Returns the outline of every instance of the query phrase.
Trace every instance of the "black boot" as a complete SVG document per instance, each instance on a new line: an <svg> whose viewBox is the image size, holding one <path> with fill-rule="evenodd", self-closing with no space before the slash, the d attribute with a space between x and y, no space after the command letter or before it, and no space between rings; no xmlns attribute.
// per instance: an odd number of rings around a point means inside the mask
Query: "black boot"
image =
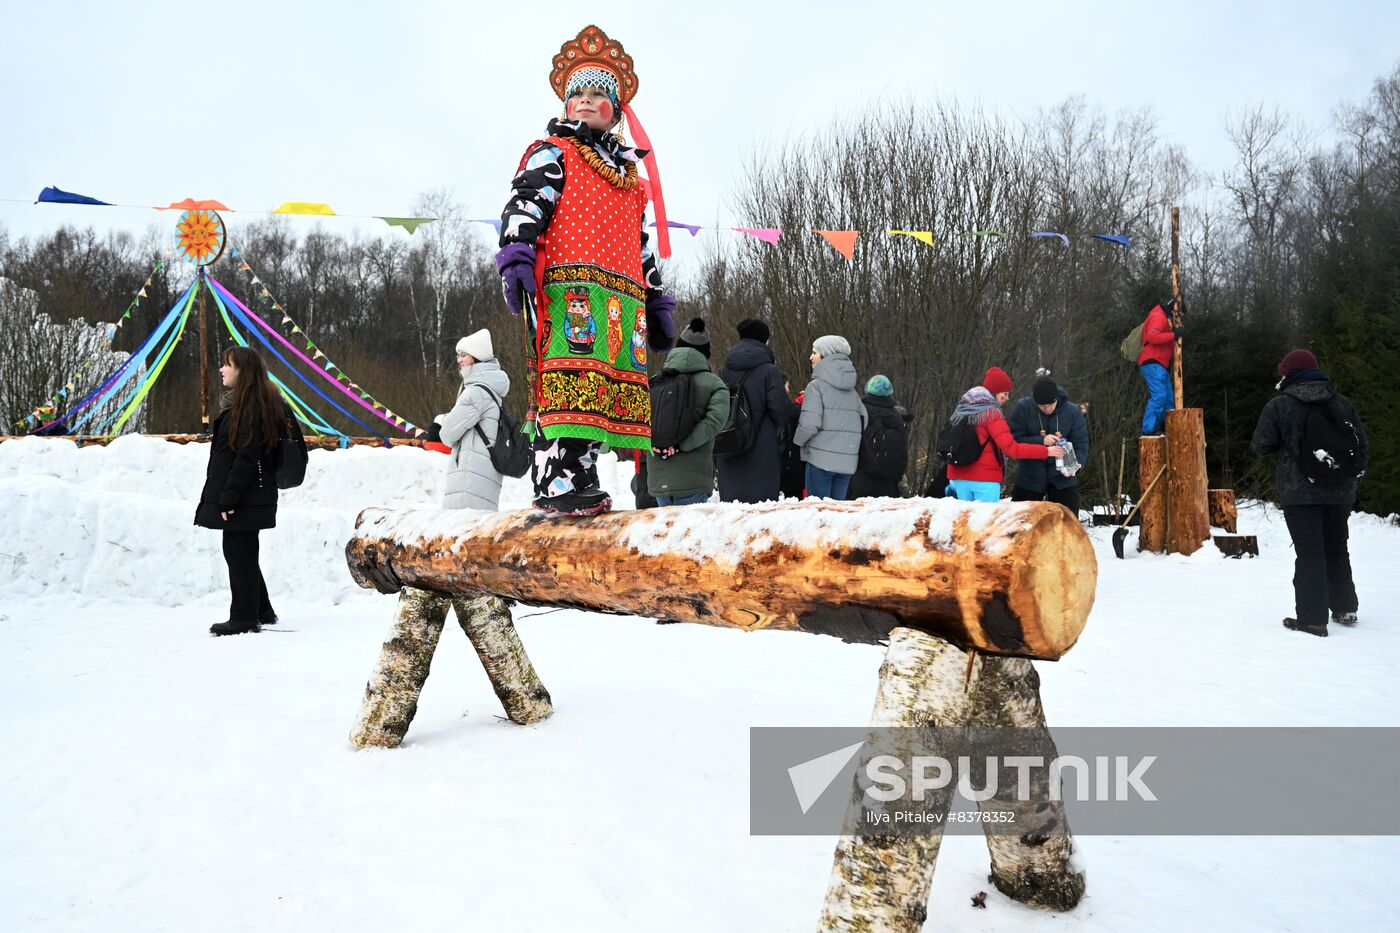
<svg viewBox="0 0 1400 933"><path fill-rule="evenodd" d="M271 612L259 615L258 622L259 626L275 625L278 621L278 617L275 612Z"/></svg>
<svg viewBox="0 0 1400 933"><path fill-rule="evenodd" d="M1328 637L1328 632L1327 627L1325 623L1321 625L1311 625L1302 623L1293 618L1285 618L1282 623L1287 629L1303 632L1321 637Z"/></svg>
<svg viewBox="0 0 1400 933"><path fill-rule="evenodd" d="M210 629L211 634L217 636L234 635L261 631L261 625L257 620L250 623L236 623L232 621L213 624Z"/></svg>
<svg viewBox="0 0 1400 933"><path fill-rule="evenodd" d="M1350 627L1357 625L1358 621L1358 614L1354 611L1349 612L1333 612L1331 616L1332 621L1339 624Z"/></svg>
<svg viewBox="0 0 1400 933"><path fill-rule="evenodd" d="M535 508L551 514L570 516L584 516L600 514L609 510L612 504L610 496L601 489L594 488L580 492L572 491L553 496L541 497L534 500L533 504Z"/></svg>

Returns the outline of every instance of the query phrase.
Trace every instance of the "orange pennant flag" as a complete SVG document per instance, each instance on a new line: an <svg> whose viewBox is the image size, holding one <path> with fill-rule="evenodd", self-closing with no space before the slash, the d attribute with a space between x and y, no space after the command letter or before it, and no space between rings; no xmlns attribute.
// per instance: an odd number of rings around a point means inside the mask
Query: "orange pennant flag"
<svg viewBox="0 0 1400 933"><path fill-rule="evenodd" d="M834 248L848 260L853 259L854 248L859 232L854 230L813 230L820 235Z"/></svg>

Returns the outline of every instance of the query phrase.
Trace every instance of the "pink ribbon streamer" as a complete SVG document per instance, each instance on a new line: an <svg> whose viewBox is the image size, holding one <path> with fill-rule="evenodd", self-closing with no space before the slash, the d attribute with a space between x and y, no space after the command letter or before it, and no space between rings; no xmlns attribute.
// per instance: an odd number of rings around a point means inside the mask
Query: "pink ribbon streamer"
<svg viewBox="0 0 1400 933"><path fill-rule="evenodd" d="M622 109L638 147L649 151L643 161L647 169L651 197L655 207L655 218L657 226L658 254L663 258L671 258L669 227L667 223L665 206L662 186L654 150L644 128L629 104L623 104Z"/></svg>

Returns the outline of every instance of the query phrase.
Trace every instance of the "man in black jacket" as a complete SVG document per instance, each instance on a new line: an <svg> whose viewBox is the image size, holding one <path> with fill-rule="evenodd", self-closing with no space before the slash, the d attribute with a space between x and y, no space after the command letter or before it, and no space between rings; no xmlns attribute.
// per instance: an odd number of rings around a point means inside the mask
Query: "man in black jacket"
<svg viewBox="0 0 1400 933"><path fill-rule="evenodd" d="M784 389L783 377L767 344L770 334L769 326L761 320L747 319L736 325L740 340L729 351L719 375L732 394L737 391L741 380L757 430L753 445L741 453L718 460L718 487L722 501L757 502L777 499L780 491L782 430L795 407Z"/></svg>
<svg viewBox="0 0 1400 933"><path fill-rule="evenodd" d="M1017 442L1053 446L1063 439L1071 442L1077 462L1082 465L1088 462L1089 444L1086 421L1080 409L1070 401L1066 390L1047 377L1043 377L1034 384L1032 395L1017 400L1007 420L1012 435ZM1046 500L1062 504L1078 518L1080 498L1076 475L1067 476L1058 469L1055 460L1048 459L1018 460L1012 496L1012 501L1037 501Z"/></svg>
<svg viewBox="0 0 1400 933"><path fill-rule="evenodd" d="M1353 404L1333 386L1311 352L1296 348L1278 364L1280 393L1265 406L1251 441L1256 456L1276 456L1275 479L1279 497L1295 551L1294 581L1296 617L1283 620L1287 628L1326 637L1329 608L1332 621L1349 626L1356 624L1358 603L1348 552L1348 518L1357 496L1360 473L1364 471L1368 449L1366 434ZM1331 475L1319 476L1315 463L1305 467L1301 460L1308 454L1318 462L1336 466ZM1319 438L1343 438L1330 450Z"/></svg>

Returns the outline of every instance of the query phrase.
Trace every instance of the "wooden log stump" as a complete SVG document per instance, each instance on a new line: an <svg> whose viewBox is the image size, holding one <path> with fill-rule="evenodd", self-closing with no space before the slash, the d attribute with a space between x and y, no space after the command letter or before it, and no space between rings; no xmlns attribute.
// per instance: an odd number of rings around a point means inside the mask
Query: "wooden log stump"
<svg viewBox="0 0 1400 933"><path fill-rule="evenodd" d="M894 627L915 628L980 652L1057 659L1077 640L1093 601L1098 566L1086 532L1073 515L1051 503L965 503L954 500L895 499L852 502L810 501L756 504L716 504L613 513L584 519L561 519L536 512L404 511L365 509L346 551L350 571L359 584L391 593L407 585L455 596L498 595L528 604L560 606L753 630L767 628L835 635L852 642L880 643Z"/></svg>
<svg viewBox="0 0 1400 933"><path fill-rule="evenodd" d="M1212 527L1218 527L1231 534L1237 534L1238 511L1234 491L1230 489L1208 489L1209 523Z"/></svg>
<svg viewBox="0 0 1400 933"><path fill-rule="evenodd" d="M399 747L413 719L449 609L453 610L482 662L494 690L511 721L523 724L536 722L552 713L551 699L530 662L512 622L508 606L499 598L454 599L420 589L406 588L401 592L393 626L365 690L360 719L349 738L358 747Z"/></svg>
<svg viewBox="0 0 1400 933"><path fill-rule="evenodd" d="M1237 558L1245 556L1259 556L1258 540L1256 536L1250 535L1213 535L1212 540L1217 549L1228 557Z"/></svg>
<svg viewBox="0 0 1400 933"><path fill-rule="evenodd" d="M1145 495L1153 480L1167 464L1167 437L1160 435L1142 437L1139 441L1139 520L1138 550L1164 554L1167 546L1167 516L1168 482L1165 476Z"/></svg>
<svg viewBox="0 0 1400 933"><path fill-rule="evenodd" d="M1206 542L1210 535L1208 484L1206 468L1203 410L1197 408L1167 411L1166 425L1168 468L1168 529L1167 552L1187 555L1192 554Z"/></svg>

